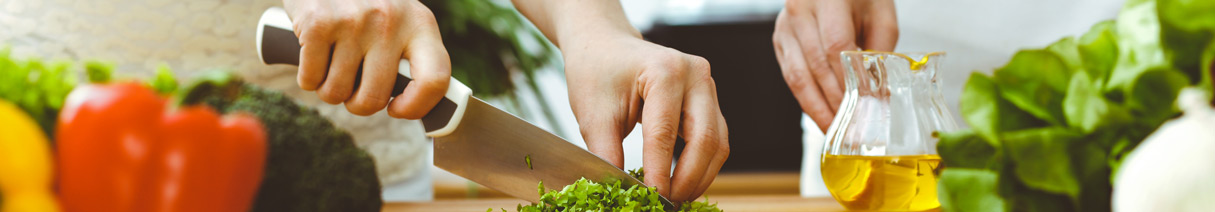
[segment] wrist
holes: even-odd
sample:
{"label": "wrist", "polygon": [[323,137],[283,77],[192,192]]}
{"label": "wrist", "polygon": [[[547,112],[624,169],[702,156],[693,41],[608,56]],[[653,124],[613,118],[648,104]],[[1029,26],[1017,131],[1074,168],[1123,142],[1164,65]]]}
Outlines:
{"label": "wrist", "polygon": [[623,30],[618,30],[590,27],[580,27],[574,26],[558,33],[555,43],[561,43],[556,46],[564,52],[600,49],[602,48],[592,46],[611,45],[619,45],[620,42],[625,42],[635,40],[643,40],[640,34]]}
{"label": "wrist", "polygon": [[641,33],[629,23],[618,1],[562,1],[565,3],[547,8],[551,24],[553,24],[551,40],[560,48],[564,49],[563,44],[570,43],[597,42],[606,39],[629,38],[642,39]]}

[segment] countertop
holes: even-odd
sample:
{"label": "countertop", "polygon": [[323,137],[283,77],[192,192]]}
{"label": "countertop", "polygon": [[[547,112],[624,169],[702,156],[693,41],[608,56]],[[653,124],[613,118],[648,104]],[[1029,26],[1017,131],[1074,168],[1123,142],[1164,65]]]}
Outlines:
{"label": "countertop", "polygon": [[[803,198],[798,195],[798,173],[722,173],[705,193],[709,201],[718,203],[718,207],[726,211],[846,211],[830,197],[819,197]],[[529,203],[523,200],[509,197],[499,192],[462,180],[435,180],[435,201],[427,202],[398,202],[384,204],[383,211],[399,212],[414,211],[484,211],[492,207],[496,212],[502,209],[514,211],[517,205]]]}
{"label": "countertop", "polygon": [[[718,207],[726,211],[847,211],[830,197],[803,198],[796,194],[774,194],[770,195],[756,194],[745,195],[710,196],[709,201],[718,203]],[[515,211],[517,204],[528,204],[524,200],[509,198],[488,198],[486,199],[438,199],[432,202],[404,203],[389,203],[384,206],[383,211],[390,212],[425,211],[462,211],[479,212],[492,208],[496,211],[500,211],[502,207],[508,211]]]}

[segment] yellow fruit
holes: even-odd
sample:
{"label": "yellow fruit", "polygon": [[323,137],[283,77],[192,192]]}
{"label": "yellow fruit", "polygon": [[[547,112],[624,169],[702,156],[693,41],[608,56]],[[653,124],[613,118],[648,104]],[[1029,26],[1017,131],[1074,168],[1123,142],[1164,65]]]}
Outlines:
{"label": "yellow fruit", "polygon": [[0,212],[50,212],[59,211],[52,189],[52,175],[53,167],[48,141],[34,120],[13,104],[0,100],[0,195],[4,198],[0,202]]}

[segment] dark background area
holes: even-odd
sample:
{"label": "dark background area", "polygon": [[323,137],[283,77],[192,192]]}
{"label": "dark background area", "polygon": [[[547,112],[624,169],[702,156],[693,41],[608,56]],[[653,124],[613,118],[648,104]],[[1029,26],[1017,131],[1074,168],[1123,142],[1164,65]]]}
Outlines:
{"label": "dark background area", "polygon": [[[694,25],[656,25],[643,35],[647,40],[691,54],[704,57],[710,62],[717,89],[720,107],[728,125],[731,154],[723,166],[722,172],[795,171],[800,170],[803,150],[802,145],[801,110],[784,81],[776,59],[771,38],[775,24],[771,21],[753,22]],[[677,145],[675,151],[677,155],[683,151],[682,139]]]}

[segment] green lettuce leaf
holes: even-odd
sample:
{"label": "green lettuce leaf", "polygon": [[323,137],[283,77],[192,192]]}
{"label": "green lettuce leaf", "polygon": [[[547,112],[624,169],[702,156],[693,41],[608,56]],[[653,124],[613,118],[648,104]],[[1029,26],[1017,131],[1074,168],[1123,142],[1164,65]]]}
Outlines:
{"label": "green lettuce leaf", "polygon": [[992,212],[1004,212],[1006,208],[1004,199],[997,195],[997,173],[987,170],[960,168],[955,168],[951,167],[943,171],[938,179],[939,185],[939,200],[943,208],[953,211]]}

